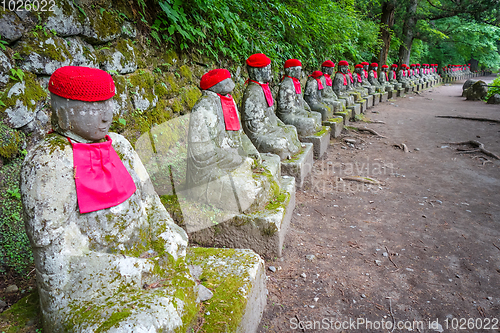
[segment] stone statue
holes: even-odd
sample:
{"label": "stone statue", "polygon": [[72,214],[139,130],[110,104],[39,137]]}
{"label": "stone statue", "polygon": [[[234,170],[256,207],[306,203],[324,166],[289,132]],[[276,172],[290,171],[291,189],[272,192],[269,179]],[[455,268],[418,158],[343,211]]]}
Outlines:
{"label": "stone statue", "polygon": [[[303,100],[301,86],[299,78],[301,77],[302,65],[300,61],[296,59],[290,59],[285,62],[284,67],[285,74],[280,84],[278,96],[277,115],[285,124],[295,126],[299,137],[309,136],[321,130],[322,118],[323,113],[326,119],[330,111],[328,106],[320,102],[312,103],[316,110],[312,111],[310,105]],[[321,94],[320,90],[317,94]]]}
{"label": "stone statue", "polygon": [[388,76],[388,70],[389,66],[384,64],[382,67],[380,75],[378,79],[380,83],[380,84],[385,90],[386,91],[390,91],[394,90],[394,86],[391,84],[390,84]]}
{"label": "stone statue", "polygon": [[305,87],[304,98],[311,110],[315,111],[320,112],[322,116],[322,120],[327,120],[332,118],[333,114],[333,104],[327,105],[323,99],[322,93],[326,86],[322,83],[321,78],[324,74],[320,71],[315,71],[309,76]]}
{"label": "stone statue", "polygon": [[370,65],[370,69],[368,73],[368,80],[372,86],[373,86],[376,88],[377,92],[382,92],[385,90],[384,89],[380,84],[380,83],[378,79],[378,72],[377,74],[378,64],[376,63],[371,63]]}
{"label": "stone statue", "polygon": [[400,69],[397,74],[397,80],[401,85],[402,83],[402,87],[406,88],[410,88],[412,85],[412,83],[409,78],[409,68],[406,64],[402,64]]}
{"label": "stone statue", "polygon": [[191,190],[188,194],[189,200],[212,205],[230,212],[243,212],[250,207],[255,198],[256,184],[252,177],[252,168],[254,161],[261,162],[260,154],[241,128],[236,106],[231,95],[235,85],[231,78],[231,74],[226,69],[215,69],[203,75],[200,84],[202,95],[193,108],[190,117],[189,125],[186,182]]}
{"label": "stone statue", "polygon": [[[111,75],[98,69],[68,66],[55,71],[48,82],[51,95],[53,132],[29,152],[23,164],[21,174],[21,189],[27,232],[32,246],[45,332],[93,332],[99,329],[104,332],[158,332],[181,326],[185,310],[176,304],[194,304],[196,297],[193,293],[195,283],[184,262],[188,241],[186,233],[174,223],[162,204],[141,161],[129,142],[122,135],[108,132],[113,116],[112,96],[116,93]],[[172,295],[170,278],[177,273],[183,285],[176,290],[184,295],[182,301]],[[154,283],[171,287],[151,289],[146,287]]]}
{"label": "stone statue", "polygon": [[369,94],[372,94],[376,93],[376,87],[372,86],[368,79],[369,63],[367,62],[363,62],[359,65],[362,65],[362,78],[363,84],[361,85],[367,89]]}
{"label": "stone statue", "polygon": [[346,99],[348,101],[347,105],[354,105],[354,96],[350,95],[348,91],[352,90],[351,81],[351,77],[349,76],[348,67],[349,65],[347,61],[343,60],[338,63],[339,69],[336,73],[334,78],[333,85],[333,90],[339,98]]}
{"label": "stone statue", "polygon": [[398,66],[397,64],[393,64],[392,63],[391,68],[388,74],[388,78],[390,82],[394,87],[396,89],[402,89],[402,84],[398,82],[397,77],[397,70]]}
{"label": "stone statue", "polygon": [[335,65],[331,60],[327,60],[322,63],[321,70],[323,74],[320,78],[322,84],[324,88],[321,92],[322,99],[327,105],[331,106],[334,112],[342,111],[342,105],[343,105],[342,101],[338,100],[338,97],[333,90],[333,83],[332,78],[333,72]]}
{"label": "stone statue", "polygon": [[247,60],[247,69],[249,77],[248,84],[244,92],[241,104],[241,119],[243,130],[260,153],[272,153],[278,155],[282,159],[289,158],[300,151],[301,145],[298,139],[295,127],[291,125],[285,125],[276,115],[274,111],[275,106],[273,97],[269,88],[269,82],[271,79],[271,60],[262,53],[250,56]]}

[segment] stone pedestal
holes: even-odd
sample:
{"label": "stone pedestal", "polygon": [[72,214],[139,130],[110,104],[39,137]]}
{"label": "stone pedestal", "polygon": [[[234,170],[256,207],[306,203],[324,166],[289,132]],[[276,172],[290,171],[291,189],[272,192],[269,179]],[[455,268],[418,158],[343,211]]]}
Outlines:
{"label": "stone pedestal", "polygon": [[367,103],[366,99],[363,99],[359,101],[360,107],[360,113],[365,113],[365,112],[367,108]]}
{"label": "stone pedestal", "polygon": [[337,112],[333,115],[338,116],[339,116],[343,118],[344,125],[347,125],[349,123],[351,112],[351,110],[346,110],[347,111]]}
{"label": "stone pedestal", "polygon": [[330,131],[331,131],[329,126],[323,126],[322,130],[310,136],[301,137],[299,138],[301,142],[313,143],[313,154],[315,159],[321,158],[324,153],[327,149],[330,141]]}
{"label": "stone pedestal", "polygon": [[[295,205],[295,181],[294,177],[286,176],[280,178],[282,191],[275,201],[271,202],[262,210],[253,213],[245,214],[239,214],[228,220],[208,228],[202,229],[189,234],[190,241],[200,245],[210,247],[214,246],[232,248],[245,248],[250,249],[263,256],[269,258],[277,256],[281,257],[283,244],[290,222]],[[311,165],[312,163],[312,144],[308,144],[310,149]]]}
{"label": "stone pedestal", "polygon": [[[200,284],[213,291],[213,297],[204,304],[203,319],[203,324],[200,328],[204,331],[222,332],[227,331],[243,333],[248,332],[256,332],[267,302],[266,277],[264,260],[252,251],[244,249],[196,248],[189,248],[186,257],[191,273],[197,280],[201,280]],[[241,311],[234,311],[234,309],[241,309]],[[182,323],[188,325],[190,323]]]}
{"label": "stone pedestal", "polygon": [[313,143],[302,143],[303,147],[300,152],[295,155],[290,159],[281,161],[281,173],[288,176],[295,177],[295,185],[299,188],[301,188],[307,175],[311,172],[313,163]]}
{"label": "stone pedestal", "polygon": [[403,97],[404,93],[405,93],[405,89],[403,88],[397,90],[397,95],[395,96],[399,97]]}
{"label": "stone pedestal", "polygon": [[366,97],[365,98],[367,101],[366,106],[367,104],[367,108],[369,108],[373,107],[373,95],[369,95]]}
{"label": "stone pedestal", "polygon": [[381,94],[380,98],[380,102],[383,103],[383,102],[387,102],[388,96],[388,92],[383,92],[385,93]]}
{"label": "stone pedestal", "polygon": [[323,126],[329,126],[331,130],[330,132],[332,138],[336,138],[339,137],[342,131],[344,124],[344,118],[341,116],[334,116],[334,117],[328,120],[323,122]]}
{"label": "stone pedestal", "polygon": [[355,117],[361,113],[361,105],[358,103],[356,103],[352,105],[347,107],[348,110],[351,110],[351,115],[350,119],[354,119]]}
{"label": "stone pedestal", "polygon": [[388,92],[388,99],[393,99],[397,97],[398,91],[399,90],[391,90],[389,91]]}
{"label": "stone pedestal", "polygon": [[376,93],[372,95],[373,97],[373,106],[375,106],[379,104],[380,102],[381,95],[380,93]]}

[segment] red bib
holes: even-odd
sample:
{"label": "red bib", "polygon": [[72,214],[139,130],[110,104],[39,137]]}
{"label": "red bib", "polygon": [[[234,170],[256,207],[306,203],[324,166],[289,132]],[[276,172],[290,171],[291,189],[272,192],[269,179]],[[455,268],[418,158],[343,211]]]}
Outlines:
{"label": "red bib", "polygon": [[374,75],[374,79],[375,77],[377,80],[378,76],[377,71],[373,70]]}
{"label": "red bib", "polygon": [[73,148],[74,175],[79,209],[81,214],[95,211],[115,206],[120,204],[127,200],[136,190],[136,186],[132,178],[112,146],[112,141],[110,137],[106,135],[107,142],[90,144],[80,143],[74,143],[68,138]]}
{"label": "red bib", "polygon": [[352,75],[352,73],[350,72],[348,72],[348,75],[350,79],[351,83],[355,82],[354,81]]}
{"label": "red bib", "polygon": [[299,79],[298,79],[294,77],[286,76],[287,77],[292,79],[293,81],[294,86],[296,94],[300,94],[302,93],[301,89],[301,85]]}
{"label": "red bib", "polygon": [[362,83],[362,78],[360,73],[356,73],[357,75],[357,79],[359,83]]}
{"label": "red bib", "polygon": [[225,96],[217,94],[220,98],[221,103],[222,107],[225,125],[225,129],[229,131],[238,131],[240,128],[240,124],[235,105],[233,97],[229,94]]}
{"label": "red bib", "polygon": [[332,86],[332,80],[330,75],[328,74],[324,74],[327,87],[328,86]]}
{"label": "red bib", "polygon": [[364,77],[367,78],[368,78],[368,72],[365,70],[363,70],[364,74]]}
{"label": "red bib", "polygon": [[317,82],[318,86],[318,90],[322,90],[324,88],[322,84],[320,79],[318,78],[317,80],[315,77],[315,79]]}
{"label": "red bib", "polygon": [[269,107],[273,106],[274,102],[272,95],[272,94],[269,87],[269,83],[263,84],[260,83],[256,81],[249,79],[248,78],[247,82],[250,81],[255,83],[261,86],[263,90],[267,103]]}
{"label": "red bib", "polygon": [[394,70],[393,73],[393,79],[396,80],[396,74]]}

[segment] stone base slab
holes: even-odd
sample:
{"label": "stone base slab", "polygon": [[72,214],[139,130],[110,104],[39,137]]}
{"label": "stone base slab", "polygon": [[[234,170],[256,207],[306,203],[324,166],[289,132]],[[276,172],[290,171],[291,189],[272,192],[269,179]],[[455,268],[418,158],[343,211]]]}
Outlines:
{"label": "stone base slab", "polygon": [[300,142],[307,142],[313,144],[313,154],[315,159],[321,158],[324,153],[327,149],[330,142],[330,134],[331,130],[329,126],[322,126],[322,130],[311,136],[300,137]]}
{"label": "stone base slab", "polygon": [[399,97],[403,97],[405,92],[405,89],[403,88],[399,89],[398,88],[396,96]]}
{"label": "stone base slab", "polygon": [[397,97],[398,91],[399,90],[391,90],[389,91],[388,92],[388,99],[393,99]]}
{"label": "stone base slab", "polygon": [[365,98],[367,101],[367,108],[369,108],[373,107],[373,95],[369,95],[366,97]]}
{"label": "stone base slab", "polygon": [[283,160],[281,163],[281,173],[288,176],[295,177],[295,183],[297,188],[301,188],[307,175],[311,172],[313,163],[313,143],[302,143],[303,147],[300,152],[295,155],[289,160]]}
{"label": "stone base slab", "polygon": [[340,136],[344,125],[344,120],[342,116],[334,116],[334,118],[328,120],[323,122],[323,126],[329,126],[331,130],[330,133],[332,138],[336,138]]}
{"label": "stone base slab", "polygon": [[379,104],[380,102],[380,95],[382,94],[378,93],[374,93],[376,94],[373,94],[373,106],[375,106]]}
{"label": "stone base slab", "polygon": [[[200,283],[213,292],[213,297],[204,305],[202,330],[207,331],[222,332],[228,329],[228,323],[235,327],[233,331],[238,333],[257,332],[267,301],[266,277],[264,260],[258,255],[249,249],[189,248],[187,252],[186,260],[192,274]],[[208,313],[217,313],[217,317]],[[234,309],[242,309],[243,311],[234,311]]]}
{"label": "stone base slab", "polygon": [[365,113],[365,112],[367,108],[367,100],[365,99],[361,99],[359,105],[360,103],[360,113]]}
{"label": "stone base slab", "polygon": [[[288,176],[281,176],[281,183],[282,193],[286,193],[286,199],[282,202],[272,202],[263,210],[252,213],[244,214],[239,214],[228,220],[213,226],[193,232],[188,234],[190,241],[205,247],[215,247],[238,248],[250,249],[263,256],[269,258],[282,255],[282,248],[286,233],[288,230],[290,222],[295,205],[295,178]],[[312,144],[306,144],[310,145],[308,152],[311,158],[312,163]]]}
{"label": "stone base slab", "polygon": [[349,124],[350,116],[351,113],[350,110],[345,110],[347,111],[338,112],[333,115],[338,116],[339,116],[343,118],[343,123],[344,125],[348,125]]}
{"label": "stone base slab", "polygon": [[357,103],[356,103],[352,105],[347,107],[348,110],[351,110],[351,115],[350,119],[355,119],[355,117],[361,113],[361,105]]}
{"label": "stone base slab", "polygon": [[388,98],[388,94],[387,92],[383,92],[385,93],[381,94],[380,98],[380,102],[382,103],[387,102]]}

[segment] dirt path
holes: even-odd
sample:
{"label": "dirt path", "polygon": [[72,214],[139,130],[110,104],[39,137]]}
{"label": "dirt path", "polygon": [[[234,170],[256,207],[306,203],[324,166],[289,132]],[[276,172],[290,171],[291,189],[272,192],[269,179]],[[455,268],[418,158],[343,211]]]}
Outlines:
{"label": "dirt path", "polygon": [[[358,142],[351,146],[339,140],[333,141],[324,160],[315,162],[313,179],[297,195],[297,203],[282,258],[266,262],[266,267],[273,266],[278,270],[274,273],[268,270],[268,303],[259,332],[320,332],[390,332],[394,323],[408,327],[414,332],[499,332],[500,326],[500,162],[480,154],[458,154],[456,147],[444,142],[479,140],[493,153],[500,154],[500,124],[462,120],[434,118],[438,115],[472,115],[500,119],[500,106],[467,101],[460,97],[463,81],[449,86],[443,86],[371,108],[366,115],[371,119],[382,120],[386,124],[366,124],[388,138],[376,138],[372,135],[349,133]],[[368,176],[381,182],[380,186],[338,179],[347,176]],[[392,145],[405,143],[411,152],[405,153]],[[476,329],[481,324],[489,330]],[[393,332],[411,331],[397,328]],[[428,324],[437,321],[441,325]]]}

